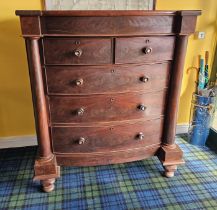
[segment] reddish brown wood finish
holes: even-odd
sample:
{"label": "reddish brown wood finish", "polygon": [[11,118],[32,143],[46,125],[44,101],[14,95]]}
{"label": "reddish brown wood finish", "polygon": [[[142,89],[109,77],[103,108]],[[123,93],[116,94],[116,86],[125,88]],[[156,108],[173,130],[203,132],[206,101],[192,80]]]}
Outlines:
{"label": "reddish brown wood finish", "polygon": [[168,145],[174,144],[176,131],[176,126],[178,111],[179,102],[179,98],[183,73],[184,62],[187,45],[188,37],[186,36],[181,36],[177,37],[176,45],[175,60],[174,58],[173,71],[171,77],[171,82],[168,97],[166,113],[165,124],[164,134],[163,139],[163,143],[167,145],[170,144]]}
{"label": "reddish brown wood finish", "polygon": [[[165,174],[168,178],[173,176],[178,164],[183,164],[182,152],[174,141],[178,107],[178,100],[180,91],[184,59],[187,43],[187,36],[195,31],[196,18],[200,11],[17,11],[16,14],[21,16],[22,33],[26,40],[28,58],[39,147],[39,157],[35,163],[35,179],[41,180],[45,192],[53,191],[55,178],[59,176],[59,165],[87,166],[128,162],[143,159],[157,154],[165,169]],[[138,142],[137,138],[143,139]],[[50,111],[50,118],[47,116]]]}
{"label": "reddish brown wood finish", "polygon": [[29,16],[28,18],[22,17],[20,17],[22,33],[26,35],[27,36],[33,36],[40,37],[41,33],[40,20],[40,18],[36,16]]}
{"label": "reddish brown wood finish", "polygon": [[[65,64],[63,65],[72,64],[107,64],[112,62],[112,40],[110,39],[97,39],[91,38],[87,39],[81,38],[72,38],[74,39],[68,38],[47,38],[43,40],[44,46],[45,64]],[[80,54],[76,55],[76,51],[80,52]]]}
{"label": "reddish brown wood finish", "polygon": [[177,168],[177,165],[182,164],[184,164],[184,160],[182,159],[183,157],[183,153],[181,149],[180,149],[178,145],[174,144],[170,145],[162,145],[160,149],[159,148],[158,153],[157,155],[162,164],[165,169],[165,176],[169,178],[174,176],[174,174]]}
{"label": "reddish brown wood finish", "polygon": [[39,155],[43,158],[47,158],[49,159],[52,155],[51,144],[49,132],[48,121],[49,123],[48,117],[46,100],[45,97],[43,81],[42,76],[42,72],[40,58],[38,40],[37,36],[36,38],[26,40],[26,45],[28,54],[28,58],[30,71],[30,77],[31,81],[32,93],[34,103],[34,107],[35,115],[37,136],[39,147]]}
{"label": "reddish brown wood finish", "polygon": [[[71,123],[98,122],[117,121],[137,119],[141,119],[142,118],[146,120],[152,119],[160,116],[164,114],[164,108],[166,91],[160,91],[159,92],[148,94],[150,93],[146,93],[122,94],[97,96],[75,97],[61,97],[55,96],[49,97],[51,120],[52,123]],[[80,109],[83,109],[83,113],[78,113]],[[140,106],[145,106],[143,111]]]}
{"label": "reddish brown wood finish", "polygon": [[[159,61],[168,60],[172,60],[173,58],[173,54],[175,41],[175,37],[173,36],[166,36],[164,37],[147,37],[125,38],[117,38],[116,40],[115,63],[119,64],[124,63],[143,63]],[[150,50],[150,52],[148,51],[145,50]]]}
{"label": "reddish brown wood finish", "polygon": [[115,65],[107,66],[68,66],[64,67],[60,66],[50,66],[46,67],[47,82],[48,90],[48,94],[70,94],[77,95],[115,93],[131,92],[136,91],[151,92],[164,89],[164,88],[168,87],[170,63],[162,63],[150,65],[151,64],[145,65],[144,64],[138,65],[131,65],[119,66]]}
{"label": "reddish brown wood finish", "polygon": [[[91,35],[96,35],[100,36],[109,35],[143,35],[145,31],[146,33],[150,30],[154,35],[160,32],[165,33],[171,33],[173,29],[173,22],[174,18],[171,16],[153,16],[155,17],[149,16],[135,16],[131,17],[131,16],[126,17],[118,16],[113,17],[103,17],[99,18],[95,17],[47,17],[43,19],[43,25],[42,30],[44,34],[68,34],[76,36]],[[167,24],[161,25],[162,22]]]}
{"label": "reddish brown wood finish", "polygon": [[45,17],[50,16],[55,16],[62,17],[60,16],[68,17],[66,16],[79,17],[93,17],[103,17],[107,16],[111,17],[126,16],[196,16],[201,15],[201,11],[199,10],[159,10],[155,11],[149,10],[16,10],[15,14],[19,16],[41,16]]}
{"label": "reddish brown wood finish", "polygon": [[38,154],[34,167],[35,173],[34,179],[43,180],[43,187],[46,192],[54,190],[54,185],[47,180],[53,179],[54,180],[60,176],[60,169],[56,162],[56,158],[53,154],[51,147],[51,141],[50,137],[48,124],[49,122],[47,110],[47,105],[45,97],[41,65],[39,48],[38,37],[34,37],[30,39],[26,39],[26,46],[29,66],[29,70],[31,83],[32,95],[34,108],[37,137],[39,147]]}
{"label": "reddish brown wood finish", "polygon": [[[52,127],[53,144],[54,152],[57,153],[81,153],[102,152],[119,151],[138,148],[153,145],[159,145],[161,142],[162,131],[163,125],[163,119],[158,119],[150,121],[144,122],[144,121],[132,123],[126,123],[113,126],[106,126],[82,127]],[[81,144],[79,144],[79,140],[84,137],[84,142]],[[157,129],[159,132],[155,133]]]}
{"label": "reddish brown wood finish", "polygon": [[195,29],[196,16],[202,13],[199,11],[109,11],[111,10],[105,11],[23,11],[16,11],[16,14],[26,18],[21,22],[22,26],[22,32],[24,36],[30,36],[34,34],[36,24],[30,25],[28,21],[29,17],[40,17],[41,27],[41,32],[36,34],[38,35],[43,34],[51,36],[61,35],[66,36],[115,36],[119,35],[126,36],[134,36],[152,34],[169,34],[178,33],[187,34],[192,33]]}
{"label": "reddish brown wood finish", "polygon": [[58,165],[67,166],[89,166],[104,165],[106,161],[107,164],[112,164],[123,163],[123,158],[126,162],[130,162],[145,159],[150,157],[156,155],[156,154],[160,147],[160,145],[151,145],[153,146],[145,147],[141,147],[136,149],[132,149],[114,152],[108,152],[88,153],[84,153],[66,154],[68,155],[60,154],[56,154]]}
{"label": "reddish brown wood finish", "polygon": [[174,173],[177,168],[177,165],[184,163],[183,158],[183,153],[179,147],[175,143],[176,125],[178,112],[179,100],[183,71],[185,55],[187,46],[188,36],[184,35],[179,35],[176,41],[176,45],[175,56],[173,66],[173,71],[171,77],[170,87],[168,95],[168,99],[166,107],[166,114],[164,127],[163,140],[162,142],[163,144],[159,151],[158,156],[160,160],[165,168],[165,176],[169,177],[173,177]]}
{"label": "reddish brown wood finish", "polygon": [[197,17],[193,15],[189,14],[189,15],[178,17],[182,20],[179,21],[179,27],[177,27],[177,33],[178,31],[180,35],[188,35],[195,32],[196,23]]}

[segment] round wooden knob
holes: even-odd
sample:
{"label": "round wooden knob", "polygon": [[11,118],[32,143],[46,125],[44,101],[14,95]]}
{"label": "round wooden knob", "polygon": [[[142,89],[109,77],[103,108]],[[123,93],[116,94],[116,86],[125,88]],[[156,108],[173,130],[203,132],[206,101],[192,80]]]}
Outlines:
{"label": "round wooden knob", "polygon": [[152,52],[152,48],[150,47],[145,47],[143,50],[144,53],[146,54],[150,54]]}
{"label": "round wooden knob", "polygon": [[84,82],[83,79],[80,78],[76,80],[75,81],[76,86],[82,86]]}
{"label": "round wooden knob", "polygon": [[80,57],[82,54],[82,50],[80,49],[75,49],[74,51],[74,55],[78,57]]}
{"label": "round wooden knob", "polygon": [[143,140],[145,136],[142,132],[140,132],[137,137],[138,137],[139,140]]}
{"label": "round wooden knob", "polygon": [[84,137],[80,137],[78,143],[80,145],[85,143],[86,139]]}
{"label": "round wooden knob", "polygon": [[85,108],[79,108],[77,111],[77,115],[80,116],[82,116],[83,115],[85,110],[83,109]]}
{"label": "round wooden knob", "polygon": [[143,83],[147,83],[149,80],[149,78],[145,76],[141,77],[140,79]]}
{"label": "round wooden knob", "polygon": [[146,107],[142,104],[141,103],[138,107],[138,109],[142,110],[140,111],[145,111],[146,109]]}

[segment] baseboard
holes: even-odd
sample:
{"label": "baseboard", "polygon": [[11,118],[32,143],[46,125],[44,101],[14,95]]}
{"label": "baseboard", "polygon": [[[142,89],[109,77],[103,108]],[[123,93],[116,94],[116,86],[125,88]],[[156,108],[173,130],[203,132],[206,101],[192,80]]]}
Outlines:
{"label": "baseboard", "polygon": [[178,124],[176,128],[176,134],[183,134],[188,133],[189,125],[190,124]]}
{"label": "baseboard", "polygon": [[[37,137],[34,135],[30,135],[32,136],[20,136],[6,137],[0,138],[0,149],[7,148],[13,148],[20,147],[33,146],[37,145]],[[176,134],[180,134],[187,133],[188,131],[188,124],[179,124],[181,125],[177,125],[176,132]]]}
{"label": "baseboard", "polygon": [[7,148],[13,148],[20,147],[33,146],[37,145],[37,139],[35,135],[31,135],[27,136],[20,136],[4,137],[0,137],[0,149]]}

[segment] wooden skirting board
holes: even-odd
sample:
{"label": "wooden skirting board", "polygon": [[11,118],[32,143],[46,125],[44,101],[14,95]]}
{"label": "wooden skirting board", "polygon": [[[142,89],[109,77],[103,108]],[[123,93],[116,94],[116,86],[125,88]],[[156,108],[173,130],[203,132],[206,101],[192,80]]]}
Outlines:
{"label": "wooden skirting board", "polygon": [[[20,147],[33,146],[37,145],[37,139],[35,135],[28,135],[24,136],[18,136],[4,137],[0,137],[0,149],[7,148],[13,148]],[[179,124],[181,125],[177,125],[176,132],[176,134],[183,134],[188,132],[188,129],[189,125],[187,124]]]}

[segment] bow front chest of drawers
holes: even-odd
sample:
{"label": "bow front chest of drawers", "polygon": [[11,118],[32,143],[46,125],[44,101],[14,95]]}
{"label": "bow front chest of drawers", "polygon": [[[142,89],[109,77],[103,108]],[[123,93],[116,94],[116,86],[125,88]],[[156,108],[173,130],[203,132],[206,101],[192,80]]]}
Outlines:
{"label": "bow front chest of drawers", "polygon": [[174,141],[181,81],[188,36],[194,32],[197,17],[201,11],[15,11],[20,18],[23,37],[25,38],[34,108],[39,151],[35,163],[35,179],[41,180],[45,192],[53,191],[55,179],[60,176],[60,166],[88,166],[121,163],[140,160],[157,155],[165,169],[165,175],[169,177],[173,176],[178,164],[183,164],[182,152]]}

